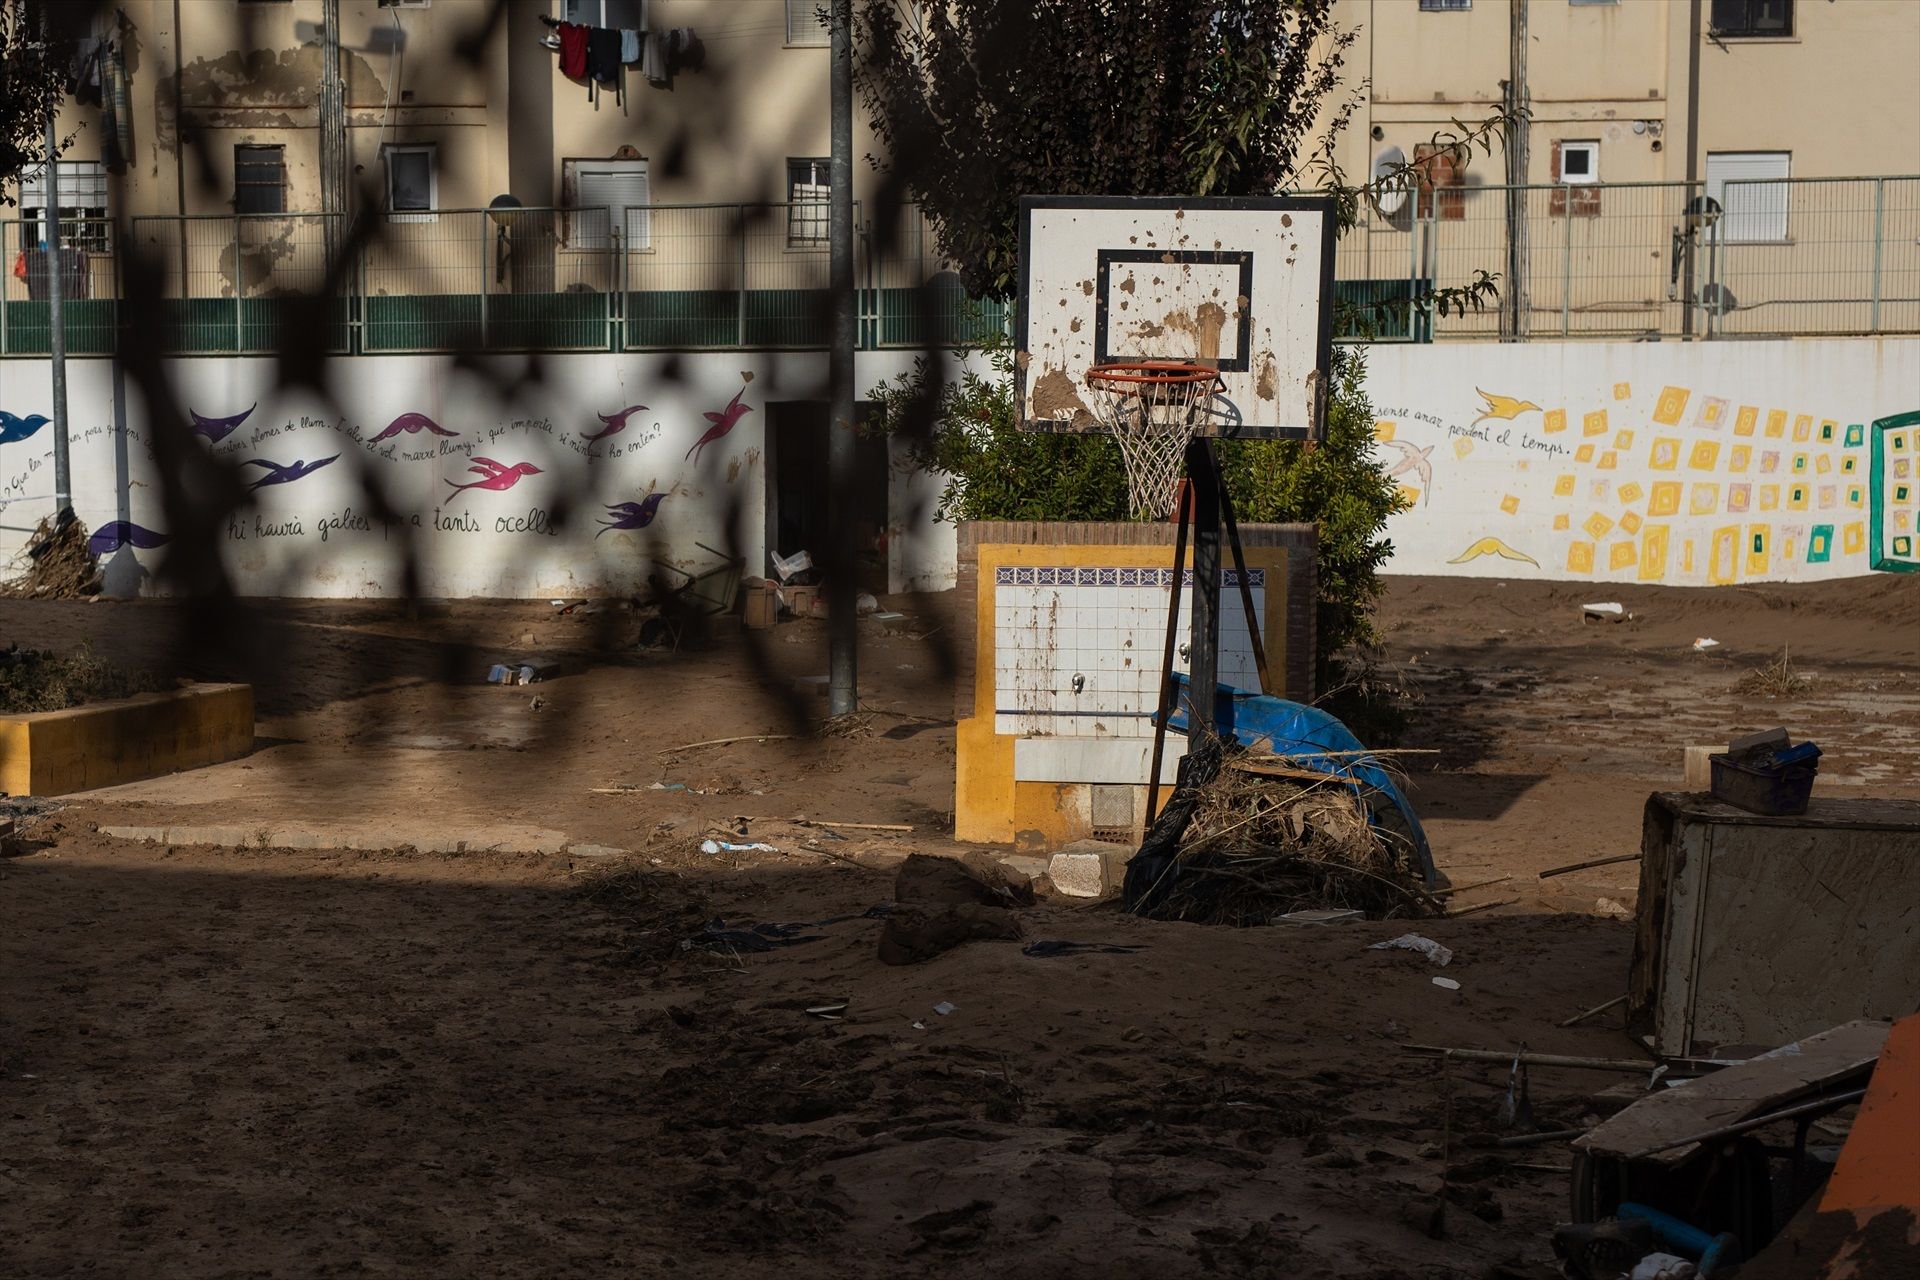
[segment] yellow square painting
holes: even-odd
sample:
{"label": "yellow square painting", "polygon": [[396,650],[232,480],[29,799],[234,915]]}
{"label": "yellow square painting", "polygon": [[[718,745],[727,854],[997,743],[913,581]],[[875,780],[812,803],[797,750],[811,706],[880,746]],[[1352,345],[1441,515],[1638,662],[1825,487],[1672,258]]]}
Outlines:
{"label": "yellow square painting", "polygon": [[1597,512],[1592,514],[1582,526],[1589,536],[1597,541],[1603,537],[1612,528],[1614,523],[1611,518]]}
{"label": "yellow square painting", "polygon": [[1592,462],[1595,450],[1593,444],[1586,443],[1579,446],[1575,453],[1576,461],[1583,463]]}
{"label": "yellow square painting", "polygon": [[1719,442],[1711,440],[1699,440],[1694,444],[1689,457],[1688,466],[1694,470],[1712,470],[1718,461]]}
{"label": "yellow square painting", "polygon": [[1677,438],[1665,437],[1654,440],[1649,462],[1650,469],[1661,470],[1673,470],[1677,466],[1679,455],[1679,442]]}
{"label": "yellow square painting", "polygon": [[1712,483],[1700,483],[1692,486],[1689,507],[1690,514],[1699,515],[1710,514],[1718,509],[1719,485]]}
{"label": "yellow square painting", "polygon": [[1820,474],[1829,474],[1832,469],[1832,460],[1830,454],[1822,453],[1815,458],[1815,469]]}
{"label": "yellow square painting", "polygon": [[1618,570],[1636,565],[1639,559],[1637,547],[1631,539],[1616,542],[1611,545],[1609,552],[1609,569]]}
{"label": "yellow square painting", "polygon": [[1586,414],[1583,418],[1583,435],[1588,437],[1605,434],[1608,428],[1607,410],[1597,410]]}
{"label": "yellow square painting", "polygon": [[1653,414],[1653,420],[1658,424],[1670,426],[1678,426],[1691,393],[1686,389],[1668,386],[1662,390]]}
{"label": "yellow square painting", "polygon": [[1648,515],[1653,517],[1670,516],[1678,513],[1682,488],[1680,483],[1671,481],[1655,482],[1652,486],[1649,500]]}
{"label": "yellow square painting", "polygon": [[1747,529],[1746,573],[1750,578],[1764,575],[1768,570],[1769,557],[1768,546],[1770,532],[1769,525],[1750,525]]}
{"label": "yellow square painting", "polygon": [[1669,535],[1668,526],[1649,524],[1641,535],[1641,551],[1638,579],[1645,581],[1658,581],[1664,578],[1667,566]]}
{"label": "yellow square painting", "polygon": [[1591,573],[1593,569],[1595,548],[1593,543],[1576,541],[1569,545],[1566,567],[1569,572],[1582,573]]}
{"label": "yellow square painting", "polygon": [[1613,398],[1617,401],[1629,399],[1631,395],[1631,383],[1625,381],[1613,383]]}
{"label": "yellow square painting", "polygon": [[1779,487],[1775,485],[1761,485],[1759,489],[1759,509],[1763,511],[1771,511],[1777,509],[1779,504]]}
{"label": "yellow square painting", "polygon": [[1738,436],[1750,436],[1754,434],[1758,418],[1758,407],[1744,405],[1739,407],[1736,417],[1734,429],[1734,434]]}
{"label": "yellow square painting", "polygon": [[1638,501],[1643,492],[1641,486],[1636,482],[1631,481],[1619,487],[1617,493],[1618,499],[1624,503],[1632,503]]}
{"label": "yellow square painting", "polygon": [[1502,511],[1509,515],[1515,514],[1519,508],[1520,500],[1516,495],[1508,494],[1502,498],[1500,505]]}
{"label": "yellow square painting", "polygon": [[1848,554],[1858,554],[1865,549],[1865,525],[1860,522],[1853,522],[1843,526],[1842,541],[1843,551]]}
{"label": "yellow square painting", "polygon": [[1553,490],[1554,495],[1558,497],[1568,497],[1574,493],[1577,478],[1571,473],[1562,473],[1556,479]]}
{"label": "yellow square painting", "polygon": [[1796,442],[1808,440],[1811,436],[1812,422],[1811,416],[1803,414],[1795,416],[1792,437]]}
{"label": "yellow square painting", "polygon": [[1552,526],[1555,532],[1568,530],[1570,526],[1570,516],[1566,513],[1559,513],[1554,516]]}
{"label": "yellow square painting", "polygon": [[1616,432],[1613,447],[1618,450],[1626,450],[1631,448],[1634,437],[1633,430],[1624,429]]}
{"label": "yellow square painting", "polygon": [[1600,470],[1611,470],[1616,468],[1618,455],[1615,451],[1609,450],[1601,453],[1596,465]]}
{"label": "yellow square painting", "polygon": [[1619,528],[1630,534],[1638,532],[1642,524],[1641,516],[1632,512],[1626,512],[1619,518]]}
{"label": "yellow square painting", "polygon": [[1779,438],[1783,436],[1788,416],[1784,410],[1769,410],[1764,433],[1767,438]]}
{"label": "yellow square painting", "polygon": [[1751,456],[1750,446],[1744,445],[1735,445],[1729,451],[1729,470],[1735,473],[1742,473],[1748,470]]}
{"label": "yellow square painting", "polygon": [[1553,409],[1545,412],[1543,419],[1543,431],[1548,434],[1564,431],[1567,425],[1567,417],[1565,409]]}

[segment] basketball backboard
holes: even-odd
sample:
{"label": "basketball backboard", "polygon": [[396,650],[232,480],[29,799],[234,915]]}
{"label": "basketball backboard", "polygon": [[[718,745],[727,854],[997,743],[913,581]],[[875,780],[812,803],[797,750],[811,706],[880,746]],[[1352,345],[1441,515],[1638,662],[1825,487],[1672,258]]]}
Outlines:
{"label": "basketball backboard", "polygon": [[1026,197],[1021,204],[1017,356],[1020,422],[1028,430],[1093,432],[1105,429],[1093,412],[1084,376],[1096,364],[1128,360],[1176,360],[1213,365],[1222,383],[1208,405],[1199,433],[1227,437],[1320,437],[1331,354],[1335,230],[1332,198]]}

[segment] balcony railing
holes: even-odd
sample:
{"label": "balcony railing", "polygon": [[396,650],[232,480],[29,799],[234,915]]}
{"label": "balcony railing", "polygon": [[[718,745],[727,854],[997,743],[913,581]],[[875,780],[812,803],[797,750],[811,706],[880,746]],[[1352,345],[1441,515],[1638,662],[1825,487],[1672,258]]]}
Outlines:
{"label": "balcony railing", "polygon": [[[589,351],[819,349],[827,345],[828,253],[813,206],[711,204],[629,209],[622,226],[607,209],[444,210],[414,220],[385,220],[363,239],[350,238],[343,220],[313,213],[64,220],[62,254],[48,253],[33,222],[0,222],[7,272],[0,298],[0,355],[46,355],[49,275],[63,270],[68,352],[102,356],[135,338],[174,353],[269,353],[290,340],[340,354],[473,350]],[[1525,245],[1518,281],[1508,267],[1508,187],[1472,186],[1407,197],[1389,215],[1371,202],[1337,248],[1336,289],[1343,338],[1369,342],[1519,337],[1738,337],[1920,332],[1920,176],[1726,183],[1718,222],[1687,217],[1702,188],[1684,183],[1521,187]],[[863,350],[972,345],[1007,326],[1008,308],[971,301],[915,208],[886,228],[856,210],[859,343]],[[1507,305],[1441,316],[1422,299],[1483,271],[1499,274],[1503,298],[1521,300],[1517,326]],[[119,299],[147,298],[134,316]]]}

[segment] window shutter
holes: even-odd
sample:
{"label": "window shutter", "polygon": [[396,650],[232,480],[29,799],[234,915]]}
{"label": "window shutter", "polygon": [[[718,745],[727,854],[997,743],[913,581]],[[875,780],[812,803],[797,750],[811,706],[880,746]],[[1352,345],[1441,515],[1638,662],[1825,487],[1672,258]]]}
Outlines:
{"label": "window shutter", "polygon": [[580,248],[605,248],[610,244],[612,227],[621,227],[627,249],[650,248],[650,187],[648,174],[644,164],[617,167],[581,168],[578,174],[576,205],[582,212],[577,216],[573,245]]}
{"label": "window shutter", "polygon": [[[1714,231],[1723,242],[1785,241],[1788,233],[1788,189],[1784,180],[1789,177],[1790,153],[1782,152],[1709,153],[1706,169],[1706,194],[1721,203],[1723,214]],[[1728,182],[1771,179],[1778,184],[1727,187]]]}

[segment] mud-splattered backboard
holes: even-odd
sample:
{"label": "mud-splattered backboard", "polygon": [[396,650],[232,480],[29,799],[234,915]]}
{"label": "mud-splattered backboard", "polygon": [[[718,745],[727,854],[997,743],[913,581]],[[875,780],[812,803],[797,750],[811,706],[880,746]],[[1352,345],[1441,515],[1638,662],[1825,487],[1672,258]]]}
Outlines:
{"label": "mud-splattered backboard", "polygon": [[1317,437],[1321,434],[1332,333],[1334,218],[1331,199],[1303,197],[1237,199],[1028,197],[1021,204],[1017,370],[1021,424],[1031,430],[1100,431],[1084,376],[1097,363],[1134,359],[1173,359],[1215,365],[1224,388],[1209,404],[1202,433],[1230,437]]}

